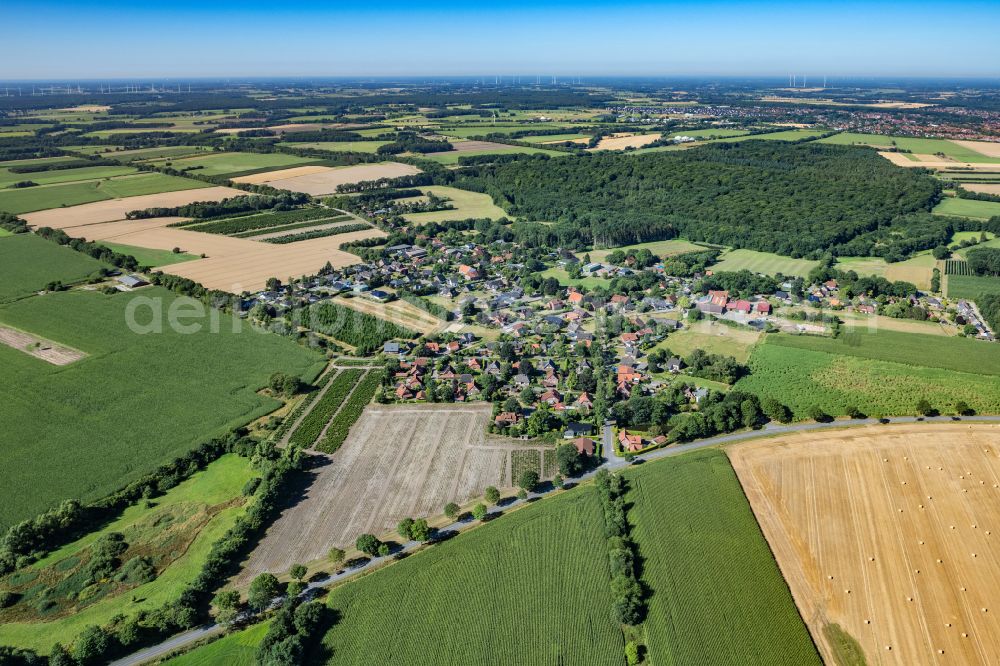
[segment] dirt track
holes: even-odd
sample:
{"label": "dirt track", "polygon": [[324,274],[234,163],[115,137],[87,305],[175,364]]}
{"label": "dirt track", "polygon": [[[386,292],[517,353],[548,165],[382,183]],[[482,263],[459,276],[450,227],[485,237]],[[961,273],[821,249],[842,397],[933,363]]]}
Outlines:
{"label": "dirt track", "polygon": [[0,343],[55,365],[64,366],[83,358],[87,355],[82,352],[0,324]]}
{"label": "dirt track", "polygon": [[1000,664],[1000,512],[1000,425],[960,424],[874,426],[838,432],[804,433],[732,446],[727,451],[802,614],[829,664],[834,663],[824,627],[836,622],[860,643],[870,664]]}

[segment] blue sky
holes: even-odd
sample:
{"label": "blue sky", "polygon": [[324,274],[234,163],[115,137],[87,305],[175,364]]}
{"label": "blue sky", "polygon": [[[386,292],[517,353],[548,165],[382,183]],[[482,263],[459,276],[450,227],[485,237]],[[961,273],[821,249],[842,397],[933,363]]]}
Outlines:
{"label": "blue sky", "polygon": [[546,0],[484,3],[419,0],[370,3],[302,0],[183,1],[75,2],[4,0],[0,79],[220,76],[531,75],[786,75],[794,71],[812,76],[1000,76],[1000,5],[999,1],[907,2],[785,2],[708,1],[632,2]]}

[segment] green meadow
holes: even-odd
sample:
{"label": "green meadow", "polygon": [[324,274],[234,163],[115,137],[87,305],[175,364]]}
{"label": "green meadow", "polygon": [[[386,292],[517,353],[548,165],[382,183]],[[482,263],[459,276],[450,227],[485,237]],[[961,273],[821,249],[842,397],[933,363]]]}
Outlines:
{"label": "green meadow", "polygon": [[9,237],[4,237],[0,245],[0,303],[22,297],[41,290],[50,282],[59,281],[65,284],[75,283],[97,273],[100,269],[110,267],[88,256],[32,234],[11,235],[7,232]]}
{"label": "green meadow", "polygon": [[939,215],[965,217],[979,219],[988,219],[994,216],[1000,216],[1000,203],[970,199],[962,199],[955,197],[946,197],[931,211]]}
{"label": "green meadow", "polygon": [[12,190],[8,189],[0,191],[0,210],[16,214],[119,198],[207,187],[207,182],[155,173],[140,173],[134,175],[64,184],[56,184]]}
{"label": "green meadow", "polygon": [[715,272],[747,270],[757,273],[772,275],[780,274],[787,276],[806,276],[820,262],[806,259],[796,259],[775,254],[744,249],[733,249],[720,255],[720,261],[711,267]]}

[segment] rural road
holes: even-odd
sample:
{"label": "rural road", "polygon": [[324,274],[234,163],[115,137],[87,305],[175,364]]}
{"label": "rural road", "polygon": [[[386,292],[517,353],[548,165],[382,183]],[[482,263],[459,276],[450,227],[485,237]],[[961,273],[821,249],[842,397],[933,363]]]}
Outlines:
{"label": "rural road", "polygon": [[[799,432],[880,424],[878,418],[836,420],[824,423],[806,423],[786,425],[768,425],[758,430],[736,432],[661,449],[637,456],[636,461],[642,462],[660,459],[733,442]],[[135,666],[159,658],[207,637],[223,632],[224,628],[219,625],[206,625],[175,636],[159,644],[112,662],[110,666]],[[320,590],[365,572],[401,555],[412,552],[424,544],[415,540],[402,544],[391,556],[371,558],[357,567],[347,568],[329,576],[309,583],[302,595],[308,597]],[[575,484],[590,479],[602,468],[617,469],[628,466],[629,462],[608,453],[613,451],[611,425],[605,425],[602,433],[604,445],[604,462],[585,474],[571,481]],[[924,422],[928,423],[977,422],[1000,422],[1000,416],[974,416],[956,417],[946,416],[924,417],[902,416],[885,419],[885,422],[897,424]],[[554,487],[540,492],[531,492],[524,500],[511,498],[500,507],[490,507],[488,513],[491,518],[497,518],[507,511],[553,492]],[[438,535],[452,535],[475,521],[470,518],[454,522],[438,530]]]}

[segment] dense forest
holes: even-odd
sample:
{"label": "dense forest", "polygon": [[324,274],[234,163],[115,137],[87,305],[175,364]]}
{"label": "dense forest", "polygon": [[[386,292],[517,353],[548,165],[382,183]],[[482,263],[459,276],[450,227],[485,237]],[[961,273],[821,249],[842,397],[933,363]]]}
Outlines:
{"label": "dense forest", "polygon": [[886,251],[888,235],[878,232],[893,228],[892,238],[907,237],[907,217],[921,212],[919,238],[893,253],[903,255],[938,244],[941,233],[925,233],[927,213],[940,198],[940,186],[931,176],[895,167],[869,149],[830,145],[751,141],[736,143],[719,143],[685,151],[635,155],[608,153],[550,159],[530,155],[499,163],[475,166],[454,177],[457,186],[490,194],[496,203],[517,217],[556,223],[524,234],[540,233],[563,245],[615,246],[682,236],[691,240],[798,256],[817,255],[860,238],[874,252]]}

